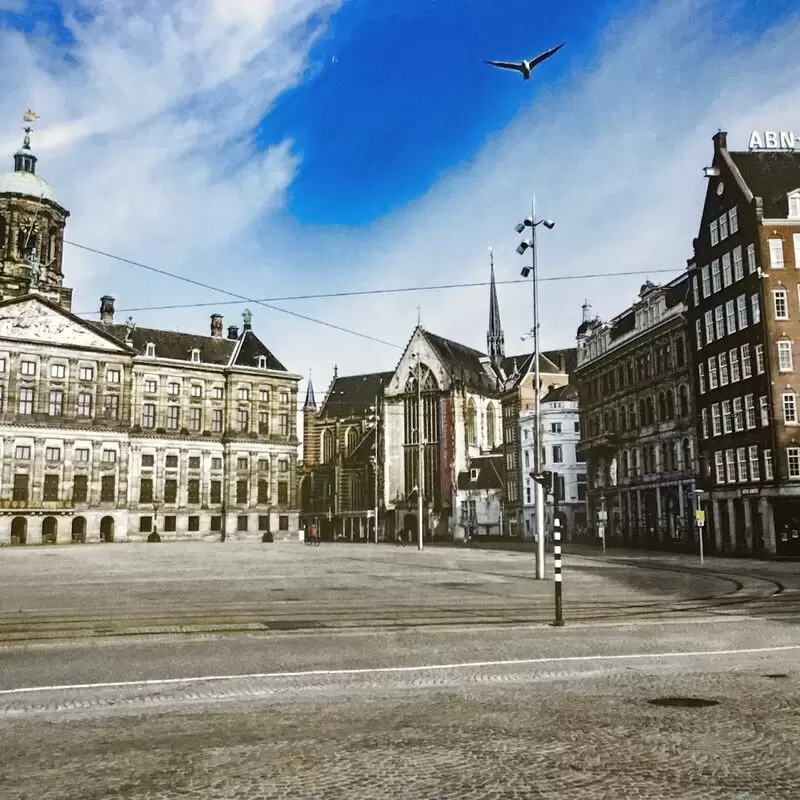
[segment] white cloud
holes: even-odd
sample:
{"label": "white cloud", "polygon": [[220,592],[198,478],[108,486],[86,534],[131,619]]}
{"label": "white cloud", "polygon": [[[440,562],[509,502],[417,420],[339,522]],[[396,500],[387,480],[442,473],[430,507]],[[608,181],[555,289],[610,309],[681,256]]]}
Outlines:
{"label": "white cloud", "polygon": [[[254,225],[266,211],[282,206],[284,192],[293,179],[300,157],[288,140],[259,153],[250,137],[277,97],[302,79],[310,46],[324,33],[324,18],[338,7],[340,0],[214,0],[178,4],[161,0],[107,3],[94,0],[83,7],[95,16],[66,15],[66,25],[75,41],[67,50],[55,48],[43,35],[28,39],[10,30],[0,31],[0,48],[19,66],[0,75],[0,115],[10,122],[31,105],[42,114],[34,140],[42,175],[56,188],[60,201],[71,210],[68,239],[213,283],[228,283],[238,261],[254,255]],[[70,248],[65,268],[76,293],[77,312],[95,304],[103,286],[128,304],[144,305],[155,296],[201,297],[202,293]],[[12,153],[20,140],[9,132],[0,143],[3,152]]]}
{"label": "white cloud", "polygon": [[[794,55],[800,34],[798,17],[751,40],[729,33],[723,2],[672,1],[611,26],[593,64],[572,59],[572,77],[548,89],[544,70],[539,84],[519,82],[520,90],[533,94],[531,104],[466,166],[445,177],[425,198],[380,224],[367,239],[348,242],[349,251],[330,266],[338,289],[346,280],[353,288],[487,280],[489,244],[494,246],[497,278],[516,279],[528,258],[514,253],[519,240],[512,227],[530,210],[530,193],[536,191],[539,214],[556,219],[556,229],[539,234],[541,277],[665,268],[684,269],[696,234],[705,188],[701,170],[712,157],[712,136],[720,126],[728,131],[730,149],[746,149],[750,129],[798,127],[786,110],[800,106],[800,64]],[[368,314],[362,300],[327,302],[325,315],[349,321],[353,327],[404,344],[415,322],[417,302],[422,306],[423,323],[432,330],[478,348],[484,347],[488,302],[485,288],[376,298]],[[647,274],[609,280],[543,282],[539,299],[544,347],[571,347],[585,297],[602,317],[609,318],[629,305]],[[334,359],[348,372],[395,366],[397,354],[393,351],[333,334],[314,352],[305,342],[289,349],[305,356],[327,380]],[[509,353],[525,351],[519,336],[532,325],[529,285],[500,286],[501,314]],[[650,279],[664,281],[673,276],[651,273]],[[570,58],[569,43],[558,57]]]}
{"label": "white cloud", "polygon": [[[685,266],[705,189],[699,170],[711,158],[711,136],[719,126],[728,129],[730,147],[746,146],[749,129],[791,127],[786,110],[800,105],[799,21],[795,19],[752,40],[728,32],[722,0],[668,0],[610,26],[593,62],[581,61],[567,45],[557,58],[570,60],[571,74],[555,86],[544,68],[536,80],[517,84],[532,100],[516,120],[417,202],[363,231],[300,229],[295,222],[267,212],[279,209],[302,156],[288,140],[260,154],[251,141],[252,131],[280,95],[307,75],[309,48],[326,29],[313,21],[335,11],[342,0],[206,0],[194,3],[159,0],[91,3],[97,17],[67,20],[76,44],[60,50],[41,33],[28,40],[10,30],[0,31],[0,48],[17,69],[0,73],[0,116],[4,122],[0,153],[12,153],[20,141],[9,123],[31,105],[42,114],[35,137],[42,172],[71,211],[68,238],[254,297],[487,279],[488,246],[493,244],[498,279],[518,278],[521,264],[513,226],[526,212],[535,189],[541,213],[557,220],[555,231],[541,231],[541,276]],[[412,331],[418,303],[429,329],[480,348],[484,343],[487,312],[485,288],[367,299],[287,302],[283,306],[404,345]],[[319,397],[337,361],[343,373],[393,368],[400,352],[252,305],[256,329],[290,369],[303,374],[312,367]],[[115,294],[120,308],[221,299],[218,308],[236,323],[242,306],[224,306],[224,297],[70,248],[65,266],[78,313],[91,310],[105,291]],[[571,346],[584,296],[604,318],[623,310],[645,276],[624,279],[542,283],[542,338],[546,347]],[[501,311],[509,352],[522,351],[519,335],[530,326],[529,286],[500,287]],[[140,323],[203,331],[213,308],[134,314]],[[326,272],[309,286],[307,264],[325,264]]]}

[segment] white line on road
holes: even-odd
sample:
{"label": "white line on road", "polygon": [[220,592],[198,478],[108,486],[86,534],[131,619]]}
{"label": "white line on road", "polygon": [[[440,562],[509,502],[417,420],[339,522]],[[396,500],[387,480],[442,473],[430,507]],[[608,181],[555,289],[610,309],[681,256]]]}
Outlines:
{"label": "white line on road", "polygon": [[497,667],[574,662],[588,662],[609,660],[683,658],[771,653],[800,650],[800,644],[768,647],[719,650],[602,655],[568,656],[423,665],[364,668],[329,669],[297,671],[196,676],[190,677],[141,680],[27,687],[0,690],[1,695],[87,689],[117,688],[159,685],[178,685],[199,682],[325,676],[337,676],[453,670],[488,667]]}

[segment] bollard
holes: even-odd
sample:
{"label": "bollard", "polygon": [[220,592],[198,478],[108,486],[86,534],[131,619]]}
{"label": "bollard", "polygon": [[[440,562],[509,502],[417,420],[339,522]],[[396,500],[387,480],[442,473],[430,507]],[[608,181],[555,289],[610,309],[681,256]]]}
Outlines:
{"label": "bollard", "polygon": [[562,607],[562,573],[561,550],[561,538],[560,521],[557,516],[553,522],[554,544],[554,578],[555,600],[555,619],[553,624],[556,628],[564,626]]}

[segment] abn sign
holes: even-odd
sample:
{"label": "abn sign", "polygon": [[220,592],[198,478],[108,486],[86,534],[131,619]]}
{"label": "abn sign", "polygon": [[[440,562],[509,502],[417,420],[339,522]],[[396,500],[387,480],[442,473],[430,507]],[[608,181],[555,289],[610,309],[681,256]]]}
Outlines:
{"label": "abn sign", "polygon": [[762,132],[758,131],[753,131],[750,136],[749,149],[754,150],[768,149],[773,150],[779,149],[784,150],[794,150],[800,142],[800,138],[796,137],[793,131],[766,131]]}

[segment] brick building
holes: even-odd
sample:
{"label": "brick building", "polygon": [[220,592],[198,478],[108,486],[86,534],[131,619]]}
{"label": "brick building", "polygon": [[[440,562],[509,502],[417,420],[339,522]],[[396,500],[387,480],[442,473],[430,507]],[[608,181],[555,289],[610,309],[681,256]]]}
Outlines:
{"label": "brick building", "polygon": [[800,297],[797,278],[800,267],[800,153],[794,150],[728,151],[725,131],[713,136],[713,160],[706,173],[709,180],[693,257],[687,262],[692,294],[688,317],[694,364],[693,379],[698,408],[697,428],[701,452],[701,476],[711,547],[718,552],[800,554],[800,414],[797,397],[800,390],[795,345],[800,339]]}

